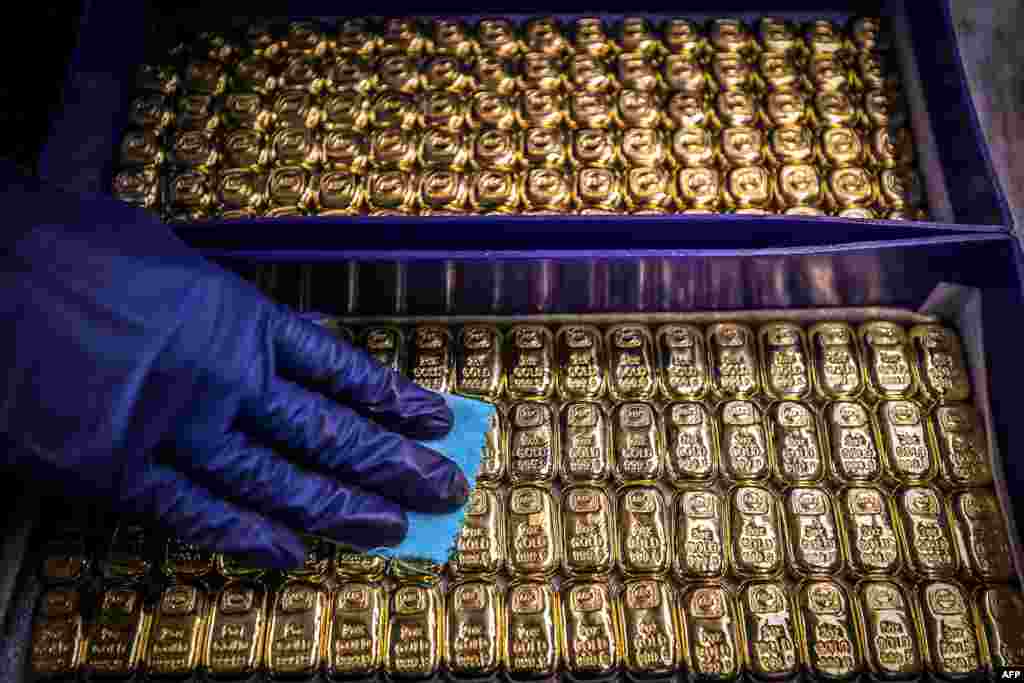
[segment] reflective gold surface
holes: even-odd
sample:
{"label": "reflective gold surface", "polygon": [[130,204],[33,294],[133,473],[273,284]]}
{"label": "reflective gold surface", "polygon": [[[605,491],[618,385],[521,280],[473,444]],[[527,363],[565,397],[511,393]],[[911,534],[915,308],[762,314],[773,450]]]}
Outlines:
{"label": "reflective gold surface", "polygon": [[686,640],[689,669],[699,676],[722,680],[733,680],[742,670],[742,649],[738,634],[738,627],[734,599],[728,589],[715,584],[704,586],[692,586],[681,595],[678,610]]}
{"label": "reflective gold surface", "polygon": [[321,666],[322,660],[324,631],[328,618],[328,595],[326,589],[304,579],[291,579],[276,591],[269,629],[267,635],[266,664],[271,674],[287,676],[310,675]]}
{"label": "reflective gold surface", "polygon": [[54,588],[42,594],[36,611],[32,634],[32,648],[29,654],[29,661],[32,673],[42,677],[55,676],[75,676],[81,664],[86,643],[81,610],[81,596],[78,590],[66,588]]}
{"label": "reflective gold surface", "polygon": [[144,604],[145,597],[140,587],[132,584],[112,585],[103,591],[97,602],[98,612],[90,632],[84,662],[89,669],[102,676],[130,677],[138,671],[147,645],[152,617],[149,607]]}
{"label": "reflective gold surface", "polygon": [[623,665],[631,674],[643,676],[673,673],[681,663],[679,632],[671,585],[664,581],[652,579],[634,579],[624,583],[618,598],[620,638],[623,648]]}
{"label": "reflective gold surface", "polygon": [[982,654],[977,625],[965,592],[959,584],[953,582],[938,581],[922,583],[917,587],[916,595],[922,620],[923,632],[926,639],[928,656],[927,664],[932,671],[944,678],[958,678],[978,674],[983,668]]}
{"label": "reflective gold surface", "polygon": [[566,670],[577,675],[599,675],[611,673],[620,661],[621,646],[613,597],[607,583],[587,582],[578,582],[563,588],[564,649],[563,664]]}
{"label": "reflective gold surface", "polygon": [[678,492],[673,505],[673,530],[675,547],[674,570],[677,576],[684,580],[719,578],[726,572],[730,540],[729,531],[730,511],[725,505],[725,498],[716,491],[695,489]]}
{"label": "reflective gold surface", "polygon": [[797,618],[793,606],[790,586],[784,581],[751,581],[743,585],[738,594],[737,603],[739,614],[738,620],[744,644],[743,663],[750,675],[759,680],[773,680],[789,678],[799,671],[799,643],[797,639]]}
{"label": "reflective gold surface", "polygon": [[203,650],[202,665],[215,677],[246,676],[262,669],[264,640],[268,617],[268,592],[263,584],[253,581],[232,581],[225,585],[213,598],[206,643]]}
{"label": "reflective gold surface", "polygon": [[804,659],[813,675],[842,679],[851,677],[862,671],[864,662],[862,645],[858,632],[856,617],[849,593],[842,584],[829,580],[810,580],[801,584],[797,593],[797,603],[802,616]]}
{"label": "reflective gold surface", "polygon": [[508,673],[513,680],[525,680],[554,673],[561,663],[563,623],[561,617],[561,600],[557,591],[547,582],[522,582],[510,587],[507,600],[508,610]]}
{"label": "reflective gold surface", "polygon": [[483,676],[495,673],[503,661],[506,620],[503,595],[495,584],[480,582],[465,582],[450,588],[448,595],[445,660],[452,676]]}
{"label": "reflective gold surface", "polygon": [[417,585],[405,585],[398,587],[392,595],[388,611],[388,622],[386,632],[386,666],[394,676],[411,678],[426,678],[436,673],[441,663],[445,621],[443,599],[437,588]]}

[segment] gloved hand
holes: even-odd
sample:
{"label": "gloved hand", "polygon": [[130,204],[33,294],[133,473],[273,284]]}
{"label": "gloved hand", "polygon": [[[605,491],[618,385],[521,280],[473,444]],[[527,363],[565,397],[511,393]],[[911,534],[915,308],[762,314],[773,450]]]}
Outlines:
{"label": "gloved hand", "polygon": [[248,283],[204,260],[148,214],[107,198],[64,194],[22,177],[0,172],[3,211],[8,218],[0,280],[0,352],[9,366],[0,393],[0,430],[10,444],[0,461],[37,486],[106,501],[118,512],[147,517],[185,540],[213,550],[244,555],[270,566],[287,567],[300,563],[305,549],[295,532],[315,533],[361,548],[398,544],[408,528],[404,510],[448,513],[468,497],[467,481],[455,463],[411,440],[443,437],[453,418],[442,397],[417,386],[262,295]]}

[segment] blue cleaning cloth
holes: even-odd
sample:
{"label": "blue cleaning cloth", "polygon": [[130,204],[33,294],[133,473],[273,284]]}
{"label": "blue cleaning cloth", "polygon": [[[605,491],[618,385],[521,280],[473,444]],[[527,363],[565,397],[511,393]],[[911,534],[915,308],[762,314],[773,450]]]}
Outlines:
{"label": "blue cleaning cloth", "polygon": [[[445,395],[445,399],[452,411],[454,418],[452,430],[444,439],[420,442],[451,459],[462,468],[471,490],[475,488],[487,432],[496,409],[493,405],[453,395]],[[407,537],[396,547],[372,549],[369,553],[390,558],[430,560],[439,564],[447,562],[464,518],[464,505],[455,511],[445,514],[435,514],[412,512],[407,513],[409,525]]]}

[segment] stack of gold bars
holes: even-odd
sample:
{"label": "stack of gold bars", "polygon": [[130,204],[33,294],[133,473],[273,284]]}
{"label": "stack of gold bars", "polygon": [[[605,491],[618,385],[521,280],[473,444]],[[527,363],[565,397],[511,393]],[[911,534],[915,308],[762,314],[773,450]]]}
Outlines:
{"label": "stack of gold bars", "polygon": [[[304,568],[284,574],[269,573],[171,541],[160,554],[147,554],[143,529],[124,525],[94,568],[75,533],[58,536],[47,550],[42,579],[48,584],[37,613],[31,664],[39,675],[149,676],[292,677],[487,680],[669,679],[783,681],[803,674],[832,682],[870,675],[875,680],[912,679],[925,672],[955,682],[1024,663],[1024,602],[1017,586],[1010,537],[996,492],[983,417],[971,402],[971,383],[957,332],[941,325],[827,321],[805,326],[787,322],[643,325],[429,324],[330,329],[431,389],[482,398],[500,407],[487,439],[479,483],[467,504],[465,524],[446,567],[360,555],[313,539]],[[95,572],[103,578],[88,619],[83,619],[83,581]],[[161,576],[154,600],[147,602],[143,578]]]}
{"label": "stack of gold bars", "polygon": [[700,24],[683,18],[622,17],[613,24],[591,16],[564,21],[545,16],[519,22],[506,19],[346,19],[334,26],[298,21],[276,29],[253,25],[242,35],[207,33],[174,49],[165,62],[140,68],[112,189],[119,199],[158,211],[171,222],[309,215],[353,216],[499,214],[565,215],[700,213],[777,214],[925,220],[925,202],[900,78],[878,18],[858,18],[844,28],[826,19],[799,24],[767,16],[750,25],[730,18]]}

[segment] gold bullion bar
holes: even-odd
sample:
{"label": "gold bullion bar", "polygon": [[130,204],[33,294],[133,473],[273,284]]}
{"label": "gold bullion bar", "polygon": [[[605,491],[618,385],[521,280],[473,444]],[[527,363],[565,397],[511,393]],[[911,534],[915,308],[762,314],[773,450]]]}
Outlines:
{"label": "gold bullion bar", "polygon": [[381,669],[384,653],[384,627],[387,615],[387,601],[384,589],[379,583],[362,580],[355,580],[341,583],[332,594],[333,613],[329,615],[326,639],[326,670],[329,677],[337,679],[372,676]]}
{"label": "gold bullion bar", "polygon": [[215,678],[248,677],[263,668],[264,639],[268,617],[268,592],[264,585],[256,580],[228,581],[212,600],[211,616],[200,664]]}
{"label": "gold bullion bar", "polygon": [[427,586],[438,586],[441,582],[441,577],[445,566],[428,559],[416,558],[393,558],[388,562],[386,575],[400,583],[414,583]]}
{"label": "gold bullion bar", "polygon": [[925,578],[955,577],[960,567],[958,555],[946,510],[938,491],[926,485],[902,488],[895,496],[902,541],[907,553],[908,569],[917,576]]}
{"label": "gold bullion bar", "polygon": [[456,678],[476,678],[489,676],[497,672],[503,663],[505,622],[503,596],[498,585],[493,582],[473,581],[459,584],[449,589],[450,601],[447,611],[446,649],[444,658],[450,675]]}
{"label": "gold bullion bar", "polygon": [[564,624],[563,667],[571,674],[584,677],[608,675],[614,671],[620,662],[621,652],[615,607],[608,583],[590,582],[571,583],[565,590],[563,610]]}
{"label": "gold bullion bar", "polygon": [[209,607],[207,589],[200,584],[174,582],[166,587],[162,593],[154,617],[152,631],[145,660],[148,675],[152,677],[183,677],[198,666],[207,635]]}
{"label": "gold bullion bar", "polygon": [[899,325],[889,322],[880,321],[865,323],[858,328],[858,334],[864,355],[864,373],[868,390],[878,398],[910,398],[917,389],[914,379],[911,354],[905,330]]}
{"label": "gold bullion bar", "polygon": [[443,598],[437,586],[401,585],[394,590],[388,612],[386,668],[389,675],[398,678],[429,678],[437,673],[441,665],[445,623]]}
{"label": "gold bullion bar", "polygon": [[729,517],[721,494],[713,490],[695,489],[677,492],[673,507],[674,520],[673,531],[675,540],[674,567],[675,574],[682,580],[718,579],[726,572],[726,554],[729,543]]}
{"label": "gold bullion bar", "polygon": [[471,324],[463,327],[459,334],[455,357],[456,374],[455,379],[455,392],[469,396],[493,400],[500,396],[503,386],[502,334],[495,326],[480,324]]}
{"label": "gold bullion bar", "polygon": [[903,551],[889,493],[873,486],[851,486],[842,489],[836,497],[846,541],[849,571],[856,576],[889,576],[899,574],[903,566]]}
{"label": "gold bullion bar", "polygon": [[719,417],[721,425],[721,466],[723,476],[734,481],[756,481],[766,479],[770,474],[769,450],[760,408],[752,401],[734,400],[722,403],[719,409]]}
{"label": "gold bullion bar", "polygon": [[970,397],[970,381],[959,336],[954,330],[938,325],[918,325],[910,328],[909,335],[916,358],[915,368],[920,386],[925,393],[935,399],[943,401],[964,401]]}
{"label": "gold bullion bar", "polygon": [[606,380],[604,343],[599,330],[592,325],[568,325],[559,328],[555,334],[557,366],[559,370],[557,386],[559,394],[564,400],[590,400],[600,398],[605,390]]}
{"label": "gold bullion bar", "polygon": [[864,654],[868,670],[880,680],[915,677],[922,672],[923,658],[918,626],[915,619],[913,603],[905,587],[894,580],[866,580],[856,584],[854,604],[858,610],[864,634]]}
{"label": "gold bullion bar", "polygon": [[671,399],[682,400],[698,400],[704,397],[708,389],[709,381],[706,350],[703,335],[698,327],[691,325],[672,324],[659,327],[655,333],[659,371],[658,378],[660,389],[663,395]]}
{"label": "gold bullion bar", "polygon": [[97,676],[130,678],[138,672],[147,645],[152,617],[150,610],[144,604],[145,597],[140,586],[126,583],[106,587],[99,600],[99,613],[90,631],[85,657],[85,666]]}
{"label": "gold bullion bar", "polygon": [[797,620],[790,595],[791,589],[787,582],[781,581],[747,581],[739,590],[737,602],[741,640],[744,645],[743,656],[743,665],[754,680],[767,682],[790,679],[799,672],[800,658],[798,653]]}
{"label": "gold bullion bar", "polygon": [[819,575],[834,575],[842,569],[845,561],[843,544],[831,496],[825,489],[816,487],[792,487],[785,493],[786,525],[788,531],[787,544],[789,568],[797,574],[808,576]]}
{"label": "gold bullion bar", "polygon": [[222,577],[227,579],[242,578],[256,578],[266,574],[265,568],[253,563],[242,557],[218,553],[215,556],[215,566],[218,574]]}
{"label": "gold bullion bar", "polygon": [[682,659],[679,643],[678,617],[675,611],[671,585],[667,581],[652,579],[633,579],[625,582],[618,598],[618,622],[624,667],[630,674],[641,677],[665,675],[675,673],[680,666]]}
{"label": "gold bullion bar", "polygon": [[988,442],[984,424],[981,414],[975,407],[968,404],[955,404],[937,407],[933,414],[933,424],[938,442],[940,476],[943,484],[950,486],[984,486],[992,483],[992,473]]}
{"label": "gold bullion bar", "polygon": [[757,393],[760,388],[757,352],[754,333],[748,326],[734,323],[718,323],[710,326],[706,332],[706,344],[709,351],[712,388],[714,392],[723,396],[740,399],[747,398]]}
{"label": "gold bullion bar", "polygon": [[125,168],[116,174],[112,182],[112,190],[114,197],[131,205],[143,208],[154,209],[158,208],[160,191],[160,177],[155,167]]}
{"label": "gold bullion bar", "polygon": [[781,322],[763,326],[757,331],[763,362],[762,368],[764,388],[767,394],[777,399],[794,400],[805,398],[811,390],[811,373],[807,350],[807,342],[804,332],[798,325]]}
{"label": "gold bullion bar", "polygon": [[900,483],[909,484],[928,483],[935,477],[938,467],[933,436],[931,428],[921,407],[913,401],[901,400],[893,400],[880,402],[877,408],[877,418],[883,440],[887,473]]}
{"label": "gold bullion bar", "polygon": [[508,451],[508,475],[513,483],[530,482],[550,482],[555,478],[560,462],[558,426],[551,405],[546,403],[522,402],[511,405],[509,411],[509,420],[511,424]]}
{"label": "gold bullion bar", "polygon": [[558,508],[551,493],[546,489],[532,485],[520,485],[512,488],[509,497],[509,507],[507,529],[509,548],[508,560],[512,572],[523,575],[548,575],[556,571],[560,565],[562,553]]}
{"label": "gold bullion bar", "polygon": [[489,419],[489,428],[486,434],[479,470],[477,476],[480,483],[497,483],[504,477],[507,467],[507,435],[508,431],[507,418],[499,406]]}
{"label": "gold bullion bar", "polygon": [[733,597],[727,588],[716,584],[688,587],[681,597],[679,605],[680,619],[685,640],[690,672],[700,679],[726,681],[735,679],[741,671],[741,645],[737,632],[736,616]]}
{"label": "gold bullion bar", "polygon": [[373,358],[383,365],[398,372],[404,372],[405,366],[405,339],[402,330],[396,327],[371,327],[365,331],[362,340],[362,345]]}
{"label": "gold bullion bar", "polygon": [[677,402],[666,405],[663,415],[666,438],[666,468],[670,483],[678,485],[711,481],[717,476],[719,469],[719,447],[718,432],[715,420],[703,404],[698,402]]}
{"label": "gold bullion bar", "polygon": [[63,525],[57,528],[52,538],[44,544],[41,571],[41,577],[47,584],[59,584],[75,582],[84,577],[91,567],[91,560],[84,529],[76,525]]}
{"label": "gold bullion bar", "polygon": [[957,583],[949,581],[935,581],[918,584],[916,596],[927,646],[927,666],[935,676],[947,680],[971,679],[982,673],[984,665],[978,634],[978,625],[970,607],[964,589]]}
{"label": "gold bullion bar", "polygon": [[561,635],[563,631],[559,594],[549,583],[525,582],[512,585],[508,590],[507,669],[509,677],[513,680],[525,680],[552,675],[557,671],[561,657]]}
{"label": "gold bullion bar", "polygon": [[266,664],[271,675],[276,677],[313,675],[319,669],[322,662],[322,648],[327,612],[328,597],[326,589],[321,586],[304,579],[293,578],[286,581],[277,592],[268,634],[266,649]]}
{"label": "gold bullion bar", "polygon": [[999,502],[995,495],[988,489],[971,489],[953,494],[949,499],[950,515],[958,542],[964,570],[977,581],[998,582],[1008,582],[1015,577],[1008,534]]}
{"label": "gold bullion bar", "polygon": [[566,483],[595,481],[599,482],[609,479],[612,469],[612,447],[608,417],[600,404],[595,402],[575,402],[564,405],[560,413],[560,427],[562,446],[561,468],[560,473],[562,481]]}
{"label": "gold bullion bar", "polygon": [[370,555],[342,545],[337,545],[334,549],[334,573],[340,580],[353,580],[378,581],[384,576],[387,563],[386,558],[376,555]]}
{"label": "gold bullion bar", "polygon": [[850,679],[861,673],[864,665],[862,647],[858,633],[857,618],[847,590],[843,585],[831,580],[807,580],[800,585],[797,594],[797,602],[801,617],[802,632],[801,636],[802,655],[812,675],[826,679]]}
{"label": "gold bullion bar", "polygon": [[759,578],[775,575],[784,568],[784,539],[782,511],[775,495],[769,489],[755,485],[739,485],[730,490],[729,497],[730,519],[729,558],[730,569],[739,577]]}
{"label": "gold bullion bar", "polygon": [[562,490],[562,521],[564,554],[562,567],[565,574],[578,578],[607,574],[616,563],[615,536],[617,529],[615,512],[612,502],[603,487],[579,483]]}
{"label": "gold bullion bar", "polygon": [[616,400],[645,400],[653,397],[656,387],[653,342],[650,332],[643,326],[631,324],[615,325],[606,332],[606,343],[609,355],[609,372],[608,379],[610,396]]}
{"label": "gold bullion bar", "polygon": [[627,576],[646,576],[663,574],[670,568],[672,543],[670,509],[662,493],[655,485],[625,485],[617,493],[617,547],[620,570]]}
{"label": "gold bullion bar", "polygon": [[612,415],[613,442],[612,459],[615,478],[621,482],[659,480],[663,471],[662,456],[663,448],[658,417],[652,404],[641,402],[626,402],[616,406]]}
{"label": "gold bullion bar", "polygon": [[449,560],[449,567],[455,575],[478,575],[491,576],[502,570],[505,562],[505,549],[504,528],[505,516],[501,497],[493,488],[479,486],[471,493],[465,509],[465,518],[456,540],[455,551]]}
{"label": "gold bullion bar", "polygon": [[451,390],[453,378],[452,337],[447,328],[439,325],[420,325],[412,332],[413,342],[410,357],[410,374],[413,381],[425,388],[438,393],[445,393]]}
{"label": "gold bullion bar", "polygon": [[165,575],[178,578],[197,577],[203,576],[211,572],[214,567],[214,561],[212,553],[194,544],[187,543],[178,538],[171,538],[166,541],[161,569]]}
{"label": "gold bullion bar", "polygon": [[101,570],[105,578],[135,578],[147,575],[153,566],[149,558],[149,542],[146,529],[138,524],[119,524],[114,533],[104,559],[101,564]]}
{"label": "gold bullion bar", "polygon": [[766,413],[766,422],[772,471],[776,479],[784,485],[815,483],[822,480],[826,472],[826,462],[816,412],[806,404],[790,401],[782,401],[771,406]]}
{"label": "gold bullion bar", "polygon": [[509,397],[513,399],[549,399],[554,391],[555,375],[553,334],[546,327],[539,325],[518,325],[509,330],[507,337],[508,352],[506,389]]}
{"label": "gold bullion bar", "polygon": [[824,409],[824,414],[831,455],[833,477],[846,482],[866,482],[878,480],[882,473],[882,464],[876,431],[871,415],[861,404],[849,401],[839,401],[828,404]]}
{"label": "gold bullion bar", "polygon": [[978,622],[991,666],[997,671],[1009,667],[1024,667],[1024,602],[1019,589],[1005,585],[989,585],[976,588],[974,595],[974,603]]}
{"label": "gold bullion bar", "polygon": [[74,677],[81,666],[85,643],[81,610],[81,595],[76,588],[52,588],[43,594],[35,614],[30,655],[30,670],[38,677]]}

